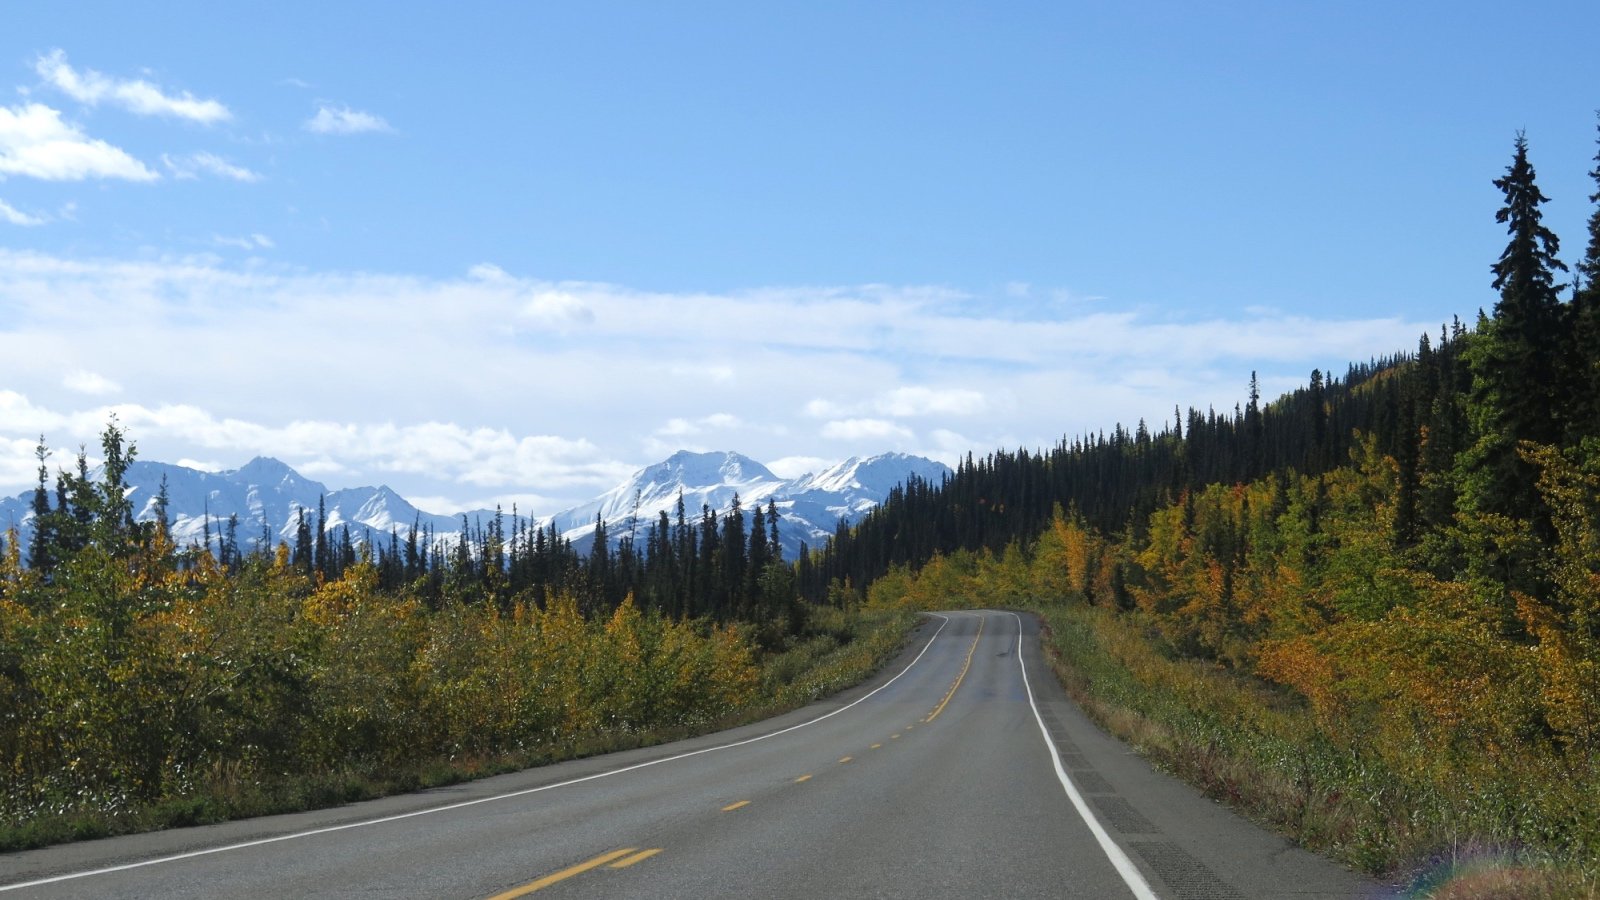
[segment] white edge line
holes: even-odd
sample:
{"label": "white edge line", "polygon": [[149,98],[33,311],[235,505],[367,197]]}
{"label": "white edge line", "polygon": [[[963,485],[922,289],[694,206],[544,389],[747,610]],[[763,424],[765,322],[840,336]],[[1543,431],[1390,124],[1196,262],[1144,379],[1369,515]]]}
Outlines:
{"label": "white edge line", "polygon": [[1119,874],[1138,900],[1159,900],[1141,873],[1124,851],[1109,835],[1094,815],[1072,781],[1065,769],[1055,743],[1051,738],[1035,701],[1023,659],[1022,624],[1020,615],[1011,612],[1018,622],[1017,656],[1030,706],[1050,754],[1057,777],[1074,806]]}
{"label": "white edge line", "polygon": [[929,612],[943,620],[928,642],[912,661],[891,679],[851,703],[810,720],[758,736],[551,784],[404,813],[175,854],[129,863],[0,886],[0,893],[88,877],[113,873],[313,836],[392,822],[425,815],[456,810],[485,803],[524,796],[612,776],[709,753],[743,746],[785,734],[817,723],[849,710],[890,686],[919,662],[949,622],[949,617]]}

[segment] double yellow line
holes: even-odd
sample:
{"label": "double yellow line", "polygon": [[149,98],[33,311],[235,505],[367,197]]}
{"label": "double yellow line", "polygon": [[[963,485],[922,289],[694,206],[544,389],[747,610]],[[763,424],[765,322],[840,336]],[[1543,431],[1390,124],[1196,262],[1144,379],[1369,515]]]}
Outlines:
{"label": "double yellow line", "polygon": [[508,891],[493,896],[489,900],[513,900],[609,863],[611,868],[621,869],[642,861],[662,852],[661,848],[643,849],[628,847],[614,850]]}
{"label": "double yellow line", "polygon": [[961,684],[970,667],[976,649],[982,634],[986,618],[979,618],[980,625],[971,647],[967,655],[963,668],[947,693],[932,713],[922,721],[928,723],[934,720],[942,712]]}

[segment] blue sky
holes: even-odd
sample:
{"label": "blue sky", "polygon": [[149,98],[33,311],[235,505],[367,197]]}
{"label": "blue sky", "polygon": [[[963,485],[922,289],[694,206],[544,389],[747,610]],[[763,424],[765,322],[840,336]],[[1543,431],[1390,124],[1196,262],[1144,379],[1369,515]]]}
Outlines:
{"label": "blue sky", "polygon": [[1600,91],[1600,7],[1584,3],[1452,4],[813,4],[778,12],[757,4],[283,4],[244,8],[212,3],[28,5],[8,9],[0,47],[0,355],[0,492],[26,488],[37,434],[72,449],[117,410],[148,457],[233,468],[259,452],[278,456],[334,486],[386,482],[442,511],[502,500],[544,513],[592,495],[677,447],[738,449],[794,472],[849,455],[897,449],[950,458],[1168,414],[1174,405],[1232,407],[1254,369],[1271,391],[1293,388],[1309,371],[1412,346],[1420,330],[1493,304],[1487,268],[1503,244],[1491,180],[1505,168],[1516,129],[1524,129],[1568,260],[1581,251]]}

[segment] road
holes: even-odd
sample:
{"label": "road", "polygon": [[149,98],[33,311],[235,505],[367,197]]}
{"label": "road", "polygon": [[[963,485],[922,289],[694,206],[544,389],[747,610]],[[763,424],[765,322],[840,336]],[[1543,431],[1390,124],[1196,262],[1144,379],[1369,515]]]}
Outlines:
{"label": "road", "polygon": [[1050,676],[1041,657],[1035,619],[1000,610],[930,615],[903,655],[874,680],[843,695],[759,724],[659,747],[581,760],[447,788],[327,810],[82,843],[0,857],[0,897],[381,897],[385,898],[846,897],[1256,898],[1385,896],[1382,887],[1259,830],[1150,767],[1083,717]]}

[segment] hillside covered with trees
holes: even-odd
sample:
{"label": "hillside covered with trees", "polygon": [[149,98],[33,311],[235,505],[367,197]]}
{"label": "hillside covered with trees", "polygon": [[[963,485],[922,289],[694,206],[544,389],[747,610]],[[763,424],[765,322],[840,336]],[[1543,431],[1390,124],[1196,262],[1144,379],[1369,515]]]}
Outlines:
{"label": "hillside covered with trees", "polygon": [[[1039,603],[1062,597],[1083,613],[1053,620],[1087,659],[1114,650],[1098,680],[1072,660],[1090,702],[1108,697],[1189,736],[1162,738],[1166,761],[1236,802],[1253,791],[1263,818],[1375,871],[1397,871],[1438,854],[1465,858],[1477,853],[1576,866],[1585,891],[1594,889],[1600,830],[1593,799],[1600,795],[1600,207],[1590,217],[1586,248],[1569,273],[1547,226],[1527,142],[1520,134],[1499,188],[1509,242],[1490,270],[1499,301],[1470,327],[1458,321],[1421,338],[1415,351],[1351,366],[1341,379],[1312,372],[1308,386],[1263,405],[1252,382],[1247,404],[1228,413],[1191,411],[1153,432],[1146,424],[1066,441],[1045,453],[1003,452],[965,461],[945,484],[910,484],[799,569],[800,588],[811,598],[867,596],[880,605]],[[1223,776],[1220,756],[1244,768]],[[1527,885],[1497,896],[1531,896]]]}

